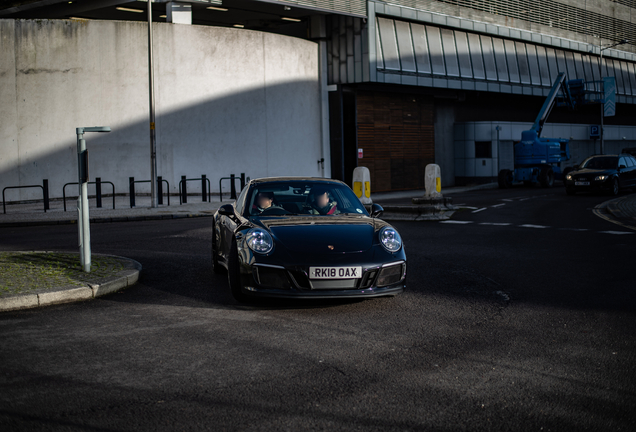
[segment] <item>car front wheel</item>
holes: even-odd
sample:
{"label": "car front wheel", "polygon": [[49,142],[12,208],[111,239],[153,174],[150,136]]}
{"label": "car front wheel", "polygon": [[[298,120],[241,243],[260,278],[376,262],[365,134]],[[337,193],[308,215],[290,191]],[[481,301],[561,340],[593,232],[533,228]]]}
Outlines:
{"label": "car front wheel", "polygon": [[617,178],[614,178],[612,181],[611,187],[609,191],[610,195],[615,196],[617,196],[619,192],[620,188],[619,187],[619,183]]}
{"label": "car front wheel", "polygon": [[215,226],[213,223],[212,242],[212,248],[211,252],[212,256],[212,266],[214,274],[220,274],[224,272],[225,268],[219,263],[218,256],[218,252],[216,238],[216,231]]}
{"label": "car front wheel", "polygon": [[251,301],[251,298],[243,293],[240,275],[240,271],[237,246],[235,239],[234,241],[233,239],[228,258],[228,283],[233,297],[240,303],[247,303]]}

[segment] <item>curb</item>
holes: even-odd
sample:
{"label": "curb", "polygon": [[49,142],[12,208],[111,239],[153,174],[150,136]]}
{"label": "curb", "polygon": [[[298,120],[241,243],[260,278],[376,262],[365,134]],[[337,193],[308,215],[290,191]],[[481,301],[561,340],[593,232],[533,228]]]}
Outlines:
{"label": "curb", "polygon": [[[122,222],[145,221],[154,220],[175,219],[204,217],[212,217],[214,214],[204,213],[194,213],[190,214],[178,214],[156,215],[131,216],[96,218],[89,218],[90,223],[103,223]],[[35,221],[13,222],[0,222],[0,228],[7,227],[23,227],[36,226],[59,225],[73,225],[77,224],[77,219],[64,219],[62,220],[45,220]]]}
{"label": "curb", "polygon": [[[607,201],[606,210],[619,219],[628,220],[636,223],[636,217],[633,215],[627,214],[620,208],[619,203],[624,201],[628,201],[631,197],[620,197],[622,198],[615,199],[608,202]],[[636,198],[632,198],[632,199],[636,201]],[[636,209],[636,204],[634,206]]]}
{"label": "curb", "polygon": [[[376,194],[372,193],[371,198],[374,203],[384,200],[420,197],[425,196],[426,190],[422,189],[423,190],[414,190],[394,192],[380,192]],[[450,187],[446,189],[442,188],[442,195],[450,195],[458,193],[462,193],[480,190],[494,189],[498,189],[498,183],[487,183],[478,185]]]}
{"label": "curb", "polygon": [[87,283],[86,286],[69,286],[43,290],[36,290],[27,294],[18,294],[4,297],[0,297],[0,312],[28,309],[57,304],[89,300],[105,295],[110,294],[137,283],[142,267],[140,263],[132,259],[119,256],[104,254],[92,254],[97,256],[112,257],[123,261],[124,269],[120,271],[114,276],[102,279],[100,283]]}
{"label": "curb", "polygon": [[423,221],[428,220],[437,221],[450,219],[456,209],[450,209],[443,206],[423,205],[413,205],[411,206],[388,206],[384,207],[384,212],[380,215],[380,219],[385,220]]}
{"label": "curb", "polygon": [[[632,195],[625,197],[621,197],[606,201],[600,204],[593,209],[593,213],[597,216],[610,222],[628,229],[636,230],[636,213],[627,214],[620,208],[618,204],[624,201],[632,200],[636,201],[636,195]],[[636,211],[636,203],[633,204]]]}

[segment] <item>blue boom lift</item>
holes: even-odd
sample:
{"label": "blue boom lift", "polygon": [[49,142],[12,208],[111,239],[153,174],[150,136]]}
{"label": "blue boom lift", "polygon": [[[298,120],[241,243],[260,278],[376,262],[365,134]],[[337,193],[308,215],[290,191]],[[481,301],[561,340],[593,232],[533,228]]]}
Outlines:
{"label": "blue boom lift", "polygon": [[[499,172],[498,181],[500,188],[509,188],[513,183],[522,182],[526,184],[540,183],[544,187],[551,187],[555,179],[562,179],[564,174],[561,170],[561,162],[570,160],[569,139],[561,138],[544,138],[540,136],[544,125],[554,105],[567,106],[574,109],[578,103],[597,102],[585,99],[584,84],[582,80],[565,81],[565,73],[561,72],[557,77],[531,129],[522,132],[521,141],[514,145],[514,170],[504,169]],[[559,90],[564,94],[557,101]],[[571,87],[576,93],[573,98]]]}

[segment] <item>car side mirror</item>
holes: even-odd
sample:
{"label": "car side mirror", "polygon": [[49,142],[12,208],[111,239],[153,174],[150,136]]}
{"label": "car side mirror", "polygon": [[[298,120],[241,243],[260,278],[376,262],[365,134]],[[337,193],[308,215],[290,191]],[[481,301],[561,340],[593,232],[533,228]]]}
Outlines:
{"label": "car side mirror", "polygon": [[226,205],[222,205],[218,210],[218,212],[220,215],[229,216],[233,216],[234,214],[234,208],[232,204],[224,204]]}
{"label": "car side mirror", "polygon": [[384,210],[382,206],[374,203],[371,208],[371,217],[374,218],[378,217],[382,214]]}
{"label": "car side mirror", "polygon": [[624,169],[627,167],[625,165],[621,165],[620,164],[619,169]]}

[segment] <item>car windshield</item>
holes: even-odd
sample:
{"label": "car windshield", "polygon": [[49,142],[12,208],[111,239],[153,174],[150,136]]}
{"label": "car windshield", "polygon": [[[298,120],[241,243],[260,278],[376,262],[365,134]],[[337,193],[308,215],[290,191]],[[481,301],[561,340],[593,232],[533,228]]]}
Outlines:
{"label": "car windshield", "polygon": [[250,191],[246,201],[244,216],[248,217],[261,215],[266,216],[301,215],[330,216],[341,214],[369,215],[360,201],[349,187],[340,183],[320,181],[285,181],[256,183]]}
{"label": "car windshield", "polygon": [[614,156],[603,156],[599,157],[591,157],[586,160],[581,164],[581,168],[596,169],[616,169],[618,162],[618,157]]}

